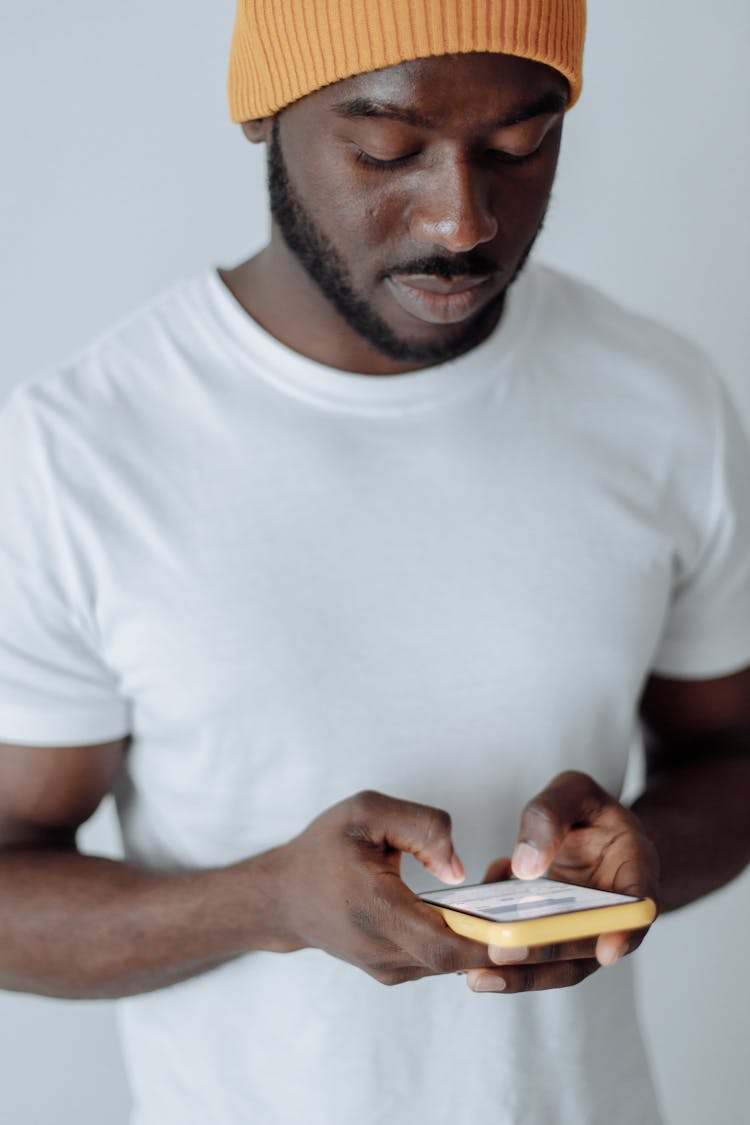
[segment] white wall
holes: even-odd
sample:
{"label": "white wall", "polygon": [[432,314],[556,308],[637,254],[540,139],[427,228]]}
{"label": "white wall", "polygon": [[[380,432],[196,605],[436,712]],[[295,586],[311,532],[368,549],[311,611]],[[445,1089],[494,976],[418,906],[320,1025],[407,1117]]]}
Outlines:
{"label": "white wall", "polygon": [[[84,0],[6,5],[0,35],[0,112],[2,119],[0,202],[0,398],[17,381],[54,362],[163,286],[212,262],[229,264],[261,244],[266,232],[262,153],[249,147],[225,117],[223,86],[233,0],[135,0],[119,5]],[[571,116],[560,180],[539,255],[587,277],[630,303],[692,334],[722,362],[746,417],[750,421],[750,315],[750,230],[748,219],[750,77],[745,63],[750,43],[750,7],[745,0],[628,0],[592,0],[586,97]],[[745,961],[750,912],[748,874],[729,889],[675,916],[660,920],[639,956],[643,1008],[670,1125],[720,1125],[747,1119],[748,1080]],[[128,1100],[109,1004],[76,1004],[0,995],[0,1121],[5,1125],[77,1125],[81,1122],[125,1123]],[[86,836],[91,849],[112,847],[112,825],[106,810]]]}

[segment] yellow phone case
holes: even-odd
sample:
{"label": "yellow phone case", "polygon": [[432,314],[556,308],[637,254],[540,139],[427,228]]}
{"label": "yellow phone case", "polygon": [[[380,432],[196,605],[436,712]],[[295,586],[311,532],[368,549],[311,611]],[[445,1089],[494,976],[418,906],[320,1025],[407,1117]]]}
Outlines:
{"label": "yellow phone case", "polygon": [[458,934],[489,945],[510,948],[556,944],[606,933],[635,930],[647,927],[654,921],[657,912],[655,903],[649,897],[635,902],[587,909],[515,922],[495,922],[434,904],[430,904],[442,915],[448,926]]}

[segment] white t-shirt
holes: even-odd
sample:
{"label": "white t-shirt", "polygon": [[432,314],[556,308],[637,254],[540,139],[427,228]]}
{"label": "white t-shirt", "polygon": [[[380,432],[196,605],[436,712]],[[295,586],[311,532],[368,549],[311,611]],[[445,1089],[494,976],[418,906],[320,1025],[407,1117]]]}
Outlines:
{"label": "white t-shirt", "polygon": [[[399,376],[366,376],[325,368],[285,348],[246,316],[214,271],[186,281],[108,333],[64,367],[19,387],[0,416],[0,741],[55,745],[101,742],[131,733],[133,741],[117,794],[126,854],[141,864],[180,869],[226,864],[286,841],[333,803],[366,787],[448,809],[471,883],[514,844],[521,805],[562,768],[582,769],[617,794],[637,729],[636,704],[649,671],[690,679],[724,675],[750,663],[750,516],[747,451],[711,366],[690,345],[568,278],[532,265],[513,288],[501,326],[491,339],[459,361]],[[634,1009],[631,959],[573,989],[508,997],[475,995],[455,975],[389,988],[317,950],[286,955],[257,952],[183,984],[120,1003],[124,1045],[135,1097],[134,1125],[291,1125],[412,1125],[416,1121],[511,1125],[653,1125],[659,1117]],[[404,876],[418,890],[436,885],[412,860]]]}

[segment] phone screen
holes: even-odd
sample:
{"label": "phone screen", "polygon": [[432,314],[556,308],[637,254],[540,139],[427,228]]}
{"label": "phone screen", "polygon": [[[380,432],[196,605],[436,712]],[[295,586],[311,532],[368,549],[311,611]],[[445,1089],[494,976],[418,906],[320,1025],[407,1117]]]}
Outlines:
{"label": "phone screen", "polygon": [[534,880],[509,880],[500,882],[426,892],[418,896],[428,903],[464,912],[487,920],[510,923],[565,913],[582,911],[608,906],[638,902],[637,898],[541,878]]}

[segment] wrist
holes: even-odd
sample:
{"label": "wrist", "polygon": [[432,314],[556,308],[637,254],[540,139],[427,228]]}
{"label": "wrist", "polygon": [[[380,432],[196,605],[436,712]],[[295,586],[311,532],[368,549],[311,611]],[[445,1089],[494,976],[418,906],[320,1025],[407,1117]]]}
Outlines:
{"label": "wrist", "polygon": [[282,845],[223,869],[222,895],[230,919],[234,919],[241,954],[255,951],[292,952],[305,946],[294,929],[294,920],[291,913],[290,867],[288,845]]}

